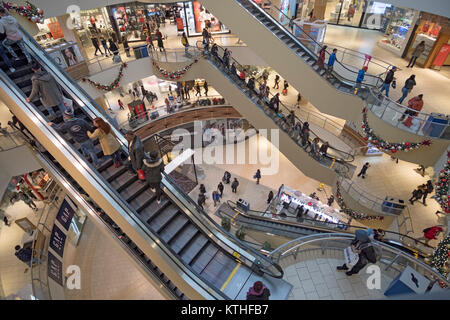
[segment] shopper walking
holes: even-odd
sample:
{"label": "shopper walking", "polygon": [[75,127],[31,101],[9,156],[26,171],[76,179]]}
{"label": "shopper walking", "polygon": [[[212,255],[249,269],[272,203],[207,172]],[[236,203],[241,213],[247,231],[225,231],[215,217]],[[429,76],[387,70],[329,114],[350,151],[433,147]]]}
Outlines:
{"label": "shopper walking", "polygon": [[93,120],[93,124],[96,128],[93,133],[87,130],[87,134],[91,140],[98,139],[102,149],[104,156],[111,156],[113,160],[113,164],[116,169],[122,165],[121,156],[121,146],[113,132],[110,125],[101,118],[96,118]]}
{"label": "shopper walking", "polygon": [[428,245],[431,240],[437,240],[437,238],[439,235],[443,230],[443,228],[439,226],[432,226],[434,227],[430,227],[423,230],[423,237],[418,238],[416,239],[416,243],[421,240],[425,240],[425,243]]}
{"label": "shopper walking", "polygon": [[423,184],[419,186],[414,190],[413,189],[412,196],[409,200],[409,201],[413,206],[414,202],[421,199],[423,195],[425,190],[426,190],[426,186],[427,185]]}
{"label": "shopper walking", "polygon": [[6,9],[0,6],[0,34],[6,34],[6,38],[2,42],[2,44],[5,48],[16,61],[20,59],[17,54],[11,46],[15,44],[19,47],[22,52],[26,57],[28,64],[32,64],[32,60],[30,55],[26,49],[23,39],[22,33],[19,30],[19,25],[16,19],[10,15],[7,15]]}
{"label": "shopper walking", "polygon": [[[357,230],[355,233],[355,238],[351,243],[350,247],[352,251],[358,254],[358,259],[356,263],[351,270],[346,272],[346,275],[350,276],[358,273],[362,269],[369,263],[377,263],[377,255],[374,247],[371,242],[370,238],[365,230]],[[336,270],[343,271],[348,270],[349,268],[345,262],[342,266],[338,266]]]}
{"label": "shopper walking", "polygon": [[185,33],[185,32],[182,33],[181,42],[185,49],[185,53],[186,55],[188,54],[189,44],[187,37]]}
{"label": "shopper walking", "polygon": [[319,146],[320,139],[317,136],[313,141],[310,146],[310,154],[316,159],[320,159]]}
{"label": "shopper walking", "polygon": [[3,60],[9,69],[11,73],[14,73],[16,69],[13,66],[13,64],[6,53],[5,49],[1,42],[7,37],[4,34],[3,37],[0,33],[0,56]]}
{"label": "shopper walking", "polygon": [[200,184],[199,188],[199,192],[202,193],[206,194],[206,189],[204,185],[205,184]]}
{"label": "shopper walking", "polygon": [[91,38],[91,41],[95,49],[95,51],[94,55],[97,56],[97,52],[100,51],[100,54],[103,55],[105,54],[101,51],[99,44],[99,41],[97,37],[94,34]]}
{"label": "shopper walking", "polygon": [[304,148],[305,148],[308,146],[309,142],[309,134],[310,130],[309,128],[309,124],[308,122],[304,122],[303,126],[301,130],[301,143]]}
{"label": "shopper walking", "polygon": [[370,165],[367,161],[363,166],[360,172],[357,176],[358,177],[362,176],[362,177],[364,180],[368,169],[370,166]]}
{"label": "shopper walking", "polygon": [[200,193],[198,197],[197,204],[202,208],[200,209],[204,210],[204,205],[206,201],[206,197],[204,193]]}
{"label": "shopper walking", "polygon": [[421,41],[414,49],[410,60],[407,66],[413,68],[414,65],[416,61],[422,54],[425,50],[425,41]]}
{"label": "shopper walking", "polygon": [[282,91],[284,95],[287,95],[288,91],[289,84],[288,83],[285,79],[284,81],[283,87],[283,91]]}
{"label": "shopper walking", "polygon": [[153,192],[157,193],[156,194],[157,203],[160,204],[161,200],[162,192],[161,185],[162,177],[162,173],[164,170],[164,163],[162,159],[158,155],[158,151],[151,151],[149,160],[148,158],[143,160],[144,170],[146,178],[147,183]]}
{"label": "shopper walking", "polygon": [[300,104],[302,97],[300,93],[300,91],[297,96],[297,100],[296,104],[297,108],[300,108]]}
{"label": "shopper walking", "polygon": [[433,184],[431,180],[428,180],[426,185],[424,189],[423,196],[423,205],[427,206],[426,203],[426,199],[428,195],[428,194],[432,193],[434,189]]}
{"label": "shopper walking", "polygon": [[271,190],[268,195],[267,204],[270,204],[273,198],[274,198],[274,194],[272,190]]}
{"label": "shopper walking", "polygon": [[190,99],[190,92],[189,87],[186,83],[185,85],[184,90],[186,98],[186,99]]}
{"label": "shopper walking", "polygon": [[234,180],[231,185],[232,191],[233,193],[237,193],[237,189],[239,185],[239,183],[237,179],[238,178],[234,178]]}
{"label": "shopper walking", "polygon": [[121,58],[119,54],[119,49],[116,44],[111,37],[109,40],[109,50],[112,52],[113,56],[113,62],[117,63],[122,62]]}
{"label": "shopper walking", "polygon": [[195,95],[196,96],[198,96],[198,94],[201,98],[201,89],[199,84],[198,81],[194,87],[196,92]]}
{"label": "shopper walking", "polygon": [[365,74],[368,68],[369,67],[365,66],[360,70],[359,70],[356,81],[354,88],[354,94],[357,94],[358,91],[361,87],[362,83],[364,80]]}
{"label": "shopper walking", "polygon": [[396,66],[393,66],[388,72],[386,76],[381,89],[379,93],[380,96],[384,90],[385,92],[386,97],[389,97],[389,91],[391,83],[395,80],[394,74],[397,70]]}
{"label": "shopper walking", "polygon": [[[33,250],[31,246],[27,248],[23,248],[19,245],[15,245],[15,256],[21,261],[28,265],[28,267],[32,267],[30,266],[38,262],[38,258],[33,257]],[[28,270],[29,269],[25,270],[28,271]]]}
{"label": "shopper walking", "polygon": [[256,281],[253,285],[254,286],[250,287],[247,293],[246,298],[248,300],[269,300],[270,294],[271,294],[269,289],[260,281]]}
{"label": "shopper walking", "polygon": [[225,184],[229,184],[230,183],[231,175],[228,171],[225,171],[222,180]]}
{"label": "shopper walking", "polygon": [[[416,111],[420,111],[423,107],[424,103],[423,98],[423,94],[419,94],[418,96],[414,97],[408,101],[408,107],[404,112],[402,115],[398,120],[399,121],[403,121],[407,115],[411,117],[413,117],[417,115]],[[404,125],[410,126],[411,124],[409,123],[410,121]]]}
{"label": "shopper walking", "polygon": [[230,54],[231,56],[230,50],[229,50],[226,48],[225,48],[222,60],[223,63],[226,68],[229,68]]}
{"label": "shopper walking", "polygon": [[18,195],[18,199],[24,201],[25,204],[29,206],[32,210],[37,211],[38,211],[38,209],[36,205],[33,201],[30,196],[29,196],[25,193],[23,191],[19,191]]}
{"label": "shopper walking", "polygon": [[160,29],[156,29],[155,35],[156,35],[158,46],[160,50],[160,52],[165,51],[163,40],[163,36],[161,32],[158,30]]}
{"label": "shopper walking", "polygon": [[63,96],[62,91],[60,87],[55,80],[49,73],[42,69],[38,62],[34,62],[31,68],[34,73],[31,78],[32,84],[32,90],[29,97],[25,100],[28,102],[33,101],[38,95],[43,105],[47,110],[51,116],[57,116],[53,109],[53,107],[57,106],[63,115],[66,110],[66,108],[63,102]]}
{"label": "shopper walking", "polygon": [[107,40],[102,36],[101,35],[100,41],[104,49],[105,53],[107,57],[111,54],[112,54],[112,53],[108,47],[107,44]]}
{"label": "shopper walking", "polygon": [[66,110],[64,113],[64,120],[66,121],[59,125],[55,125],[51,122],[49,122],[49,125],[59,132],[68,131],[69,134],[74,141],[79,144],[82,152],[86,157],[90,157],[95,167],[98,168],[100,164],[100,162],[97,157],[97,154],[95,150],[92,142],[87,134],[88,131],[94,131],[94,129],[91,124],[90,124],[83,119],[75,117],[71,110]]}
{"label": "shopper walking", "polygon": [[118,102],[119,108],[120,110],[124,110],[124,106],[123,102],[119,99],[118,98]]}
{"label": "shopper walking", "polygon": [[261,178],[261,174],[260,169],[257,169],[257,170],[253,178],[256,179],[256,184],[259,184],[259,182]]}
{"label": "shopper walking", "polygon": [[320,72],[320,70],[324,69],[325,57],[327,47],[328,46],[324,45],[319,52],[317,63],[318,67],[319,67],[318,71]]}
{"label": "shopper walking", "polygon": [[128,149],[129,155],[128,160],[125,166],[130,173],[137,174],[137,170],[142,170],[144,156],[145,156],[143,144],[139,138],[134,132],[130,130],[125,133],[125,137],[129,144]]}
{"label": "shopper walking", "polygon": [[279,85],[280,77],[278,74],[275,76],[274,83],[273,89],[274,88],[279,89]]}
{"label": "shopper walking", "polygon": [[327,156],[327,152],[329,147],[329,142],[327,141],[325,142],[321,145],[321,146],[319,150],[321,157]]}
{"label": "shopper walking", "polygon": [[412,90],[415,85],[416,85],[415,76],[413,73],[405,82],[405,84],[403,88],[402,89],[402,97],[398,100],[397,101],[398,103],[402,103],[403,101]]}
{"label": "shopper walking", "polygon": [[212,193],[212,198],[214,203],[214,207],[216,207],[217,203],[220,203],[220,199],[221,197],[219,193],[219,191],[218,193],[215,189]]}
{"label": "shopper walking", "polygon": [[207,98],[208,94],[208,84],[206,80],[205,79],[203,86],[203,87],[205,91],[205,95]]}
{"label": "shopper walking", "polygon": [[334,195],[331,195],[328,199],[328,203],[327,201],[328,206],[332,206],[332,205],[334,202]]}
{"label": "shopper walking", "polygon": [[335,48],[330,55],[328,60],[326,73],[328,78],[329,77],[330,77],[334,67],[334,63],[335,63],[337,59],[336,57],[337,49]]}
{"label": "shopper walking", "polygon": [[224,186],[222,182],[219,182],[219,183],[217,188],[220,193],[220,197],[221,197],[223,196]]}

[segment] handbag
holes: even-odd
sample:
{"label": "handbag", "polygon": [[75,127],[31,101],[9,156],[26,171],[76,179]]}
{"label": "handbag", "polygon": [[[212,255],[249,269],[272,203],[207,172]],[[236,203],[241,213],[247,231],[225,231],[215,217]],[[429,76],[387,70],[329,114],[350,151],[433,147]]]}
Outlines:
{"label": "handbag", "polygon": [[142,169],[138,169],[137,171],[138,175],[138,179],[140,180],[144,180],[146,179],[144,171]]}
{"label": "handbag", "polygon": [[397,81],[393,80],[391,86],[392,84],[392,88],[395,89],[396,87],[396,82]]}
{"label": "handbag", "polygon": [[345,265],[346,263],[347,267],[351,268],[357,263],[359,259],[359,255],[352,250],[351,246],[350,246],[344,249],[344,251]]}

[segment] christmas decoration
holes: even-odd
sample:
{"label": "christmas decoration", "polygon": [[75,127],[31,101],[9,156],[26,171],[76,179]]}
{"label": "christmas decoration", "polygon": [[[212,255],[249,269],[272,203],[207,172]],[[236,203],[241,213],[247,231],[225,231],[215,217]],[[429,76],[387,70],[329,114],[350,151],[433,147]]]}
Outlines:
{"label": "christmas decoration", "polygon": [[396,153],[398,151],[403,151],[407,152],[418,148],[422,146],[427,146],[431,145],[431,140],[425,140],[418,143],[414,142],[410,142],[394,143],[386,141],[379,137],[374,134],[368,123],[367,116],[367,112],[366,108],[363,108],[363,117],[362,128],[365,136],[364,140],[369,141],[379,149],[386,152]]}
{"label": "christmas decoration", "polygon": [[108,85],[104,85],[100,83],[96,82],[93,81],[87,78],[82,78],[82,82],[87,82],[96,87],[97,89],[109,92],[119,87],[119,85],[120,81],[123,76],[123,69],[127,67],[127,63],[123,63],[120,67],[119,69],[119,73],[117,77],[112,83]]}
{"label": "christmas decoration", "polygon": [[444,167],[439,173],[439,178],[437,183],[436,181],[435,196],[436,201],[440,204],[442,210],[446,213],[450,213],[450,203],[448,195],[449,188],[450,160],[450,151],[447,154],[447,161],[444,166]]}
{"label": "christmas decoration", "polygon": [[382,216],[372,216],[366,215],[362,213],[357,212],[347,207],[344,201],[340,192],[340,187],[338,182],[335,184],[337,185],[336,192],[336,201],[339,206],[341,209],[340,211],[346,214],[355,219],[360,220],[379,220],[381,221],[385,218]]}
{"label": "christmas decoration", "polygon": [[447,235],[438,245],[433,254],[430,258],[430,266],[436,268],[436,270],[445,276],[448,274],[449,270],[448,262],[449,252],[450,252],[448,246],[450,243],[450,235]]}
{"label": "christmas decoration", "polygon": [[193,64],[198,62],[198,60],[196,58],[193,62],[181,69],[174,72],[168,71],[162,68],[155,62],[153,62],[153,66],[165,77],[163,78],[167,78],[171,80],[180,79],[180,76],[184,75],[190,68]]}
{"label": "christmas decoration", "polygon": [[26,17],[31,22],[43,24],[44,22],[44,11],[28,1],[26,1],[26,6],[19,6],[19,5],[7,2],[2,2],[3,7],[8,11],[12,10],[16,11],[19,15]]}

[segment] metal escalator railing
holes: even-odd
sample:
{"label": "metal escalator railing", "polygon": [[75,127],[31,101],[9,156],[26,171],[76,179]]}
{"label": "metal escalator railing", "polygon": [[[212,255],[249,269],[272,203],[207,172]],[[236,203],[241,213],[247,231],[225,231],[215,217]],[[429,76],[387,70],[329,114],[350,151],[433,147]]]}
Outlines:
{"label": "metal escalator railing", "polygon": [[[287,123],[287,117],[278,112],[274,111],[269,105],[266,98],[260,99],[257,96],[258,91],[253,91],[248,88],[245,80],[240,79],[237,75],[233,75],[230,68],[225,67],[220,57],[211,55],[207,52],[204,56],[223,74],[251,100],[253,104],[257,107],[275,122],[283,131],[287,133],[290,137],[297,145],[305,150],[310,146],[313,137],[322,140],[309,130],[310,136],[308,137],[308,141],[302,144],[302,139],[298,130],[294,130],[294,125]],[[313,159],[325,166],[332,168],[338,173],[349,177],[350,173],[350,169],[348,163],[354,161],[354,155],[340,150],[333,147],[329,147],[327,154],[309,153]],[[235,64],[236,68],[241,68],[243,71],[243,67],[235,60],[231,57],[230,62]],[[286,113],[290,113],[290,109],[280,102],[280,106]],[[302,122],[296,115],[294,118],[294,122],[298,122],[301,126]],[[217,46],[219,50],[225,50],[218,46]]]}
{"label": "metal escalator railing", "polygon": [[[164,253],[168,256],[169,262],[173,262],[179,270],[183,270],[185,277],[192,279],[193,288],[199,292],[204,292],[205,296],[217,299],[227,299],[226,295],[215,286],[207,280],[203,278],[198,278],[197,272],[189,265],[185,264],[170,247],[165,247],[157,236],[148,227],[140,218],[136,208],[122,198],[118,189],[111,188],[110,182],[95,170],[80,155],[68,142],[53,130],[49,128],[43,115],[40,111],[34,109],[31,104],[25,103],[23,93],[19,93],[20,90],[3,72],[2,77],[8,88],[11,93],[11,96],[16,95],[18,104],[23,104],[28,110],[27,114],[34,116],[34,122],[40,124],[41,129],[45,129],[45,135],[52,138],[54,142],[64,150],[66,154],[70,154],[72,163],[77,163],[82,170],[83,175],[90,178],[94,187],[98,190],[104,190],[103,195],[107,197],[110,203],[118,204],[122,216],[134,226],[139,227],[145,235],[153,242],[157,244],[157,249]],[[74,107],[82,108],[82,113],[86,112],[91,119],[97,115],[98,110],[93,110],[97,105],[79,88],[77,84],[72,82],[67,85],[68,79],[61,81],[68,76],[63,74],[59,68],[38,49],[38,47],[35,47],[30,50],[32,55],[37,60],[54,76],[57,81],[71,98],[75,99]],[[199,230],[200,234],[208,235],[212,232],[206,228],[209,226],[202,225]],[[184,195],[183,190],[181,195],[176,192],[172,192],[172,203]],[[121,142],[125,140],[122,134],[116,130],[117,139]],[[233,245],[233,250],[245,254],[245,250]],[[244,265],[250,268],[255,266],[245,261]],[[190,222],[198,221],[194,214]],[[127,154],[127,148],[123,147],[123,152]],[[220,250],[226,252],[225,249],[219,248],[217,252]],[[235,256],[228,259],[235,260]],[[168,188],[174,186],[164,185]],[[32,46],[29,41],[26,44]],[[210,238],[206,238],[206,241],[210,241]],[[87,100],[87,104],[82,103]],[[182,212],[187,212],[183,208]],[[131,184],[133,180],[129,180]]]}
{"label": "metal escalator railing", "polygon": [[41,134],[45,136],[52,141],[70,162],[76,166],[80,172],[90,183],[107,201],[115,207],[115,211],[121,215],[140,235],[147,243],[153,243],[155,251],[165,258],[170,265],[187,277],[190,284],[197,291],[202,292],[205,297],[216,299],[227,299],[227,296],[223,294],[220,290],[214,290],[215,286],[204,279],[200,279],[196,273],[190,266],[186,266],[171,250],[163,245],[158,237],[139,219],[139,215],[133,207],[122,198],[118,191],[112,188],[107,180],[95,170],[75,148],[59,134],[53,129],[51,129],[41,112],[35,108],[32,104],[25,101],[25,96],[15,84],[8,78],[4,72],[0,72],[0,79],[2,82],[2,90],[28,115],[36,125]]}
{"label": "metal escalator railing", "polygon": [[[240,215],[246,216],[252,219],[298,226],[304,228],[315,230],[318,232],[344,232],[354,234],[355,231],[359,229],[367,229],[367,227],[357,226],[346,223],[336,223],[328,221],[322,221],[314,219],[306,218],[303,216],[299,218],[291,216],[278,216],[274,219],[272,212],[266,211],[249,210],[246,212],[241,211],[235,202],[228,200],[227,203],[232,210]],[[409,252],[416,250],[423,258],[433,253],[434,248],[424,242],[419,241],[414,238],[402,233],[391,231],[384,231],[385,233],[384,239],[389,243],[400,241],[404,251]]]}
{"label": "metal escalator railing", "polygon": [[284,273],[281,267],[268,258],[238,239],[233,235],[224,229],[211,217],[188,195],[180,191],[180,188],[169,175],[164,174],[165,181],[163,183],[169,182],[169,188],[173,188],[178,189],[178,193],[183,195],[183,200],[186,204],[186,207],[190,208],[191,212],[197,211],[201,214],[201,218],[205,221],[205,223],[213,225],[215,229],[210,228],[220,242],[221,241],[226,247],[237,250],[230,253],[243,264],[251,264],[254,266],[253,270],[258,269],[262,271],[263,273],[272,277],[281,279],[283,277]]}
{"label": "metal escalator railing", "polygon": [[[335,233],[325,233],[306,236],[290,241],[272,251],[268,256],[281,264],[285,258],[292,257],[295,259],[288,261],[286,259],[286,264],[290,264],[295,263],[297,256],[302,252],[312,248],[321,249],[323,254],[325,250],[339,250],[343,256],[343,250],[350,245],[351,241],[354,239],[354,235]],[[450,283],[444,276],[422,261],[401,250],[386,243],[376,241],[377,245],[381,248],[381,260],[376,263],[385,265],[382,272],[385,272],[392,268],[396,271],[396,275],[400,273],[409,266],[427,278],[430,282],[439,281],[443,282],[448,287]]]}
{"label": "metal escalator railing", "polygon": [[[317,52],[323,47],[301,28],[282,11],[278,7],[270,1],[263,1],[271,6],[268,6],[263,9],[258,4],[251,0],[234,0],[238,3],[247,11],[266,26],[273,33],[284,42],[293,50],[298,54],[300,49],[305,53],[299,56],[303,59],[305,54],[312,60],[306,59],[311,68],[318,58]],[[336,61],[332,76],[348,88],[354,86],[356,82],[357,73],[339,61]],[[365,73],[367,74],[362,84],[369,87],[377,87],[382,84],[382,80],[379,76]],[[295,23],[301,36],[294,35],[288,28],[292,27]],[[284,24],[279,22],[283,18]],[[321,71],[316,69],[316,71]]]}
{"label": "metal escalator railing", "polygon": [[[357,71],[336,60],[333,70],[330,74],[330,78],[326,77],[325,70],[321,69],[317,64],[318,55],[317,54],[322,45],[318,43],[300,28],[296,28],[301,35],[298,39],[286,26],[298,25],[288,17],[275,5],[267,0],[264,2],[270,4],[270,7],[262,8],[252,0],[234,0],[240,5],[260,22],[299,56],[304,62],[308,64],[326,80],[342,92],[349,94],[353,94],[354,88],[356,83]],[[418,112],[406,106],[400,104],[387,97],[379,98],[379,90],[383,82],[381,75],[366,74],[361,87],[357,95],[364,100],[370,109],[376,116],[392,125],[405,131],[428,137],[446,139],[450,139],[448,128],[450,125],[449,116],[445,114],[444,118],[429,124],[430,119],[434,119],[434,115],[424,112]],[[413,119],[412,124],[408,123],[404,124],[403,120],[399,120],[404,113],[407,117],[409,113]],[[285,22],[284,25],[278,21],[281,16]],[[329,51],[325,52],[329,57]]]}

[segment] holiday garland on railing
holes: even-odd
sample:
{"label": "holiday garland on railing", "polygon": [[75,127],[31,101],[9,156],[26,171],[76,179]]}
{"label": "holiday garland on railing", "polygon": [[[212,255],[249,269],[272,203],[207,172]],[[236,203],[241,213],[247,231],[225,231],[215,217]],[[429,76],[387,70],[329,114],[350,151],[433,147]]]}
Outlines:
{"label": "holiday garland on railing", "polygon": [[450,163],[450,152],[447,152],[447,161],[444,167],[439,174],[439,179],[436,183],[436,187],[435,198],[440,205],[442,209],[445,213],[450,213],[450,200],[448,196],[449,186]]}
{"label": "holiday garland on railing", "polygon": [[27,6],[22,6],[15,4],[7,2],[2,2],[3,7],[7,10],[9,11],[11,9],[15,10],[18,14],[25,17],[30,21],[35,23],[39,23],[43,24],[44,22],[44,11],[28,1],[26,1]]}
{"label": "holiday garland on railing", "polygon": [[365,136],[364,140],[369,141],[379,149],[388,152],[395,153],[398,151],[403,151],[408,152],[409,150],[416,149],[422,146],[427,146],[431,145],[431,140],[425,140],[418,143],[414,142],[410,142],[394,143],[385,141],[381,138],[375,135],[370,127],[368,123],[367,116],[367,112],[366,108],[363,108],[363,117],[362,128]]}
{"label": "holiday garland on railing", "polygon": [[449,235],[443,239],[438,245],[433,254],[429,258],[425,258],[425,262],[429,264],[432,267],[445,276],[450,272],[449,260],[448,260],[450,252],[450,237]]}
{"label": "holiday garland on railing", "polygon": [[360,220],[382,220],[385,218],[382,216],[369,216],[362,213],[357,212],[347,207],[340,192],[340,186],[338,181],[336,184],[337,185],[336,190],[336,201],[337,203],[341,209],[340,211],[346,214],[355,219]]}
{"label": "holiday garland on railing", "polygon": [[193,64],[198,62],[198,60],[196,58],[193,62],[188,65],[187,65],[182,69],[173,72],[169,71],[168,71],[162,68],[155,62],[153,62],[153,66],[165,77],[163,78],[169,78],[170,80],[179,79],[180,79],[180,76],[185,74],[190,68]]}
{"label": "holiday garland on railing", "polygon": [[120,81],[123,76],[123,69],[127,67],[127,63],[122,63],[122,64],[119,69],[119,73],[115,80],[112,83],[108,85],[104,85],[100,83],[96,82],[93,81],[87,78],[82,78],[82,82],[87,82],[96,87],[97,89],[109,92],[119,87],[119,85]]}

